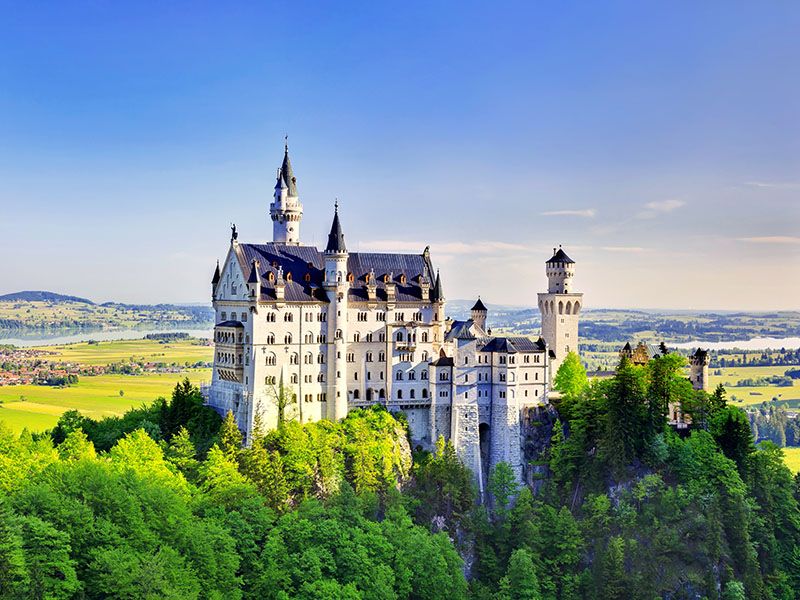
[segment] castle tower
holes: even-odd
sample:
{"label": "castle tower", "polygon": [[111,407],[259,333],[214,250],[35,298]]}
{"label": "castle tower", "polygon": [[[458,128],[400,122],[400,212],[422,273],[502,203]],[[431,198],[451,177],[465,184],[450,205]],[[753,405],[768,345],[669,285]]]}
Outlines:
{"label": "castle tower", "polygon": [[578,328],[579,316],[583,301],[583,294],[574,292],[572,283],[575,271],[575,262],[560,248],[553,248],[553,255],[546,263],[546,273],[548,280],[548,292],[538,294],[538,301],[542,322],[542,336],[547,343],[551,354],[551,365],[550,378],[554,378],[562,361],[569,351],[578,351]]}
{"label": "castle tower", "polygon": [[695,390],[709,391],[709,379],[708,368],[709,362],[708,351],[698,348],[690,357],[690,380]]}
{"label": "castle tower", "polygon": [[487,309],[479,297],[478,299],[471,309],[471,318],[474,324],[485,332],[486,330]]}
{"label": "castle tower", "polygon": [[327,401],[328,419],[337,420],[346,417],[348,409],[346,346],[348,331],[347,323],[349,282],[348,277],[348,255],[338,214],[338,201],[335,205],[335,212],[325,251],[325,271],[324,288],[329,298],[328,317],[328,354]]}
{"label": "castle tower", "polygon": [[273,241],[277,243],[300,245],[300,222],[302,218],[303,208],[298,196],[296,183],[288,153],[288,142],[285,146],[285,153],[282,165],[278,172],[273,201],[270,205],[270,216],[273,223]]}

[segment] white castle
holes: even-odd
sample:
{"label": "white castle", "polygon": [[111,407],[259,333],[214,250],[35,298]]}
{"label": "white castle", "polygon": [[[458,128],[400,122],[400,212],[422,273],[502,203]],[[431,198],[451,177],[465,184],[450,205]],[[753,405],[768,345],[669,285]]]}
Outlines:
{"label": "white castle", "polygon": [[487,308],[478,298],[467,321],[446,320],[443,285],[427,247],[419,254],[348,252],[337,206],[325,250],[301,244],[300,227],[303,211],[287,148],[278,174],[269,214],[273,223],[273,241],[261,244],[240,243],[234,226],[227,256],[212,278],[212,299],[216,317],[213,379],[207,391],[208,403],[222,413],[232,411],[247,441],[257,413],[268,428],[278,426],[280,397],[292,396],[297,400],[286,407],[288,417],[304,422],[345,417],[350,409],[378,403],[407,415],[412,443],[430,449],[441,435],[452,441],[461,459],[474,471],[482,491],[488,471],[501,460],[510,464],[520,480],[524,476],[520,426],[528,409],[546,404],[552,378],[567,352],[578,349],[578,322],[583,296],[572,289],[575,263],[559,248],[545,264],[549,291],[539,294],[538,305],[542,315],[542,337],[496,337],[486,328]]}

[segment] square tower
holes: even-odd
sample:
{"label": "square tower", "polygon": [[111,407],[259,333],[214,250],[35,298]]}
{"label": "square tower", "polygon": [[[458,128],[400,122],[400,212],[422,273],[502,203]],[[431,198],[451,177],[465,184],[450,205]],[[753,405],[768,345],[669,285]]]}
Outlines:
{"label": "square tower", "polygon": [[542,336],[547,343],[551,356],[551,377],[554,377],[568,352],[578,350],[578,330],[579,316],[583,301],[583,294],[573,291],[573,279],[575,271],[575,262],[560,248],[553,248],[553,255],[546,263],[546,272],[548,280],[548,293],[538,293],[538,302],[542,323]]}

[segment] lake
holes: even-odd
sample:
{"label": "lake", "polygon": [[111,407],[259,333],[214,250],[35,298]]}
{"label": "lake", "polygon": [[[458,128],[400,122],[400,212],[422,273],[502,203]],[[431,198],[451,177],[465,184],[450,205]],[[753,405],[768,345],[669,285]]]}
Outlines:
{"label": "lake", "polygon": [[172,333],[186,333],[193,337],[210,339],[212,335],[212,328],[163,328],[159,329],[129,329],[65,332],[67,331],[58,331],[34,333],[27,334],[22,338],[6,337],[0,337],[0,344],[10,344],[20,347],[27,347],[49,345],[58,345],[84,342],[92,340],[97,341],[105,341],[143,339],[149,334]]}
{"label": "lake", "polygon": [[800,347],[800,337],[789,337],[785,338],[755,338],[748,340],[707,342],[695,341],[682,343],[668,344],[670,346],[689,349],[700,347],[701,348],[715,350],[729,350],[733,349],[750,350],[758,350],[788,348],[794,349]]}

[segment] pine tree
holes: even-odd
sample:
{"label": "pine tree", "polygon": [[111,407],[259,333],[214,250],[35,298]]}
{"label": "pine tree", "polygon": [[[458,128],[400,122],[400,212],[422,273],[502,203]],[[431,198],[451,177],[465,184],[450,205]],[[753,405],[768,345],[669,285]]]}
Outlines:
{"label": "pine tree", "polygon": [[495,514],[501,518],[504,518],[511,499],[519,492],[519,486],[516,477],[510,465],[506,462],[500,461],[495,467],[489,477],[488,488],[494,500],[495,506]]}
{"label": "pine tree", "polygon": [[167,459],[179,469],[189,481],[196,481],[199,463],[196,457],[196,449],[191,439],[188,431],[185,427],[181,426],[177,433],[174,435],[170,441],[165,454]]}
{"label": "pine tree", "polygon": [[624,540],[619,536],[614,536],[609,539],[607,547],[601,558],[599,579],[597,585],[599,591],[598,600],[626,600],[629,595],[625,580],[624,563],[625,558],[624,547]]}
{"label": "pine tree", "polygon": [[541,594],[535,567],[530,552],[522,548],[514,551],[509,561],[507,572],[500,583],[500,598],[511,600],[540,600],[544,597]]}
{"label": "pine tree", "polygon": [[232,458],[236,458],[241,449],[243,441],[243,437],[234,417],[233,413],[229,410],[226,415],[220,428],[219,435],[219,447],[226,455]]}
{"label": "pine tree", "polygon": [[587,375],[584,367],[577,353],[570,351],[565,357],[556,374],[554,381],[554,388],[560,392],[566,397],[571,398],[576,398],[587,388],[589,384]]}

